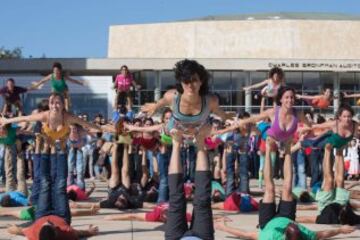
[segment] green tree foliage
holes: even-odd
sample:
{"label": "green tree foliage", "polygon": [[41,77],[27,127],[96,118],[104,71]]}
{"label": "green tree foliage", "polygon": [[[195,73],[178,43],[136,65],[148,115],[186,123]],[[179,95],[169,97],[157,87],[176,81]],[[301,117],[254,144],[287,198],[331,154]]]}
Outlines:
{"label": "green tree foliage", "polygon": [[20,58],[24,57],[22,55],[22,49],[19,47],[17,47],[11,50],[9,49],[3,48],[5,47],[0,47],[0,59],[15,58]]}

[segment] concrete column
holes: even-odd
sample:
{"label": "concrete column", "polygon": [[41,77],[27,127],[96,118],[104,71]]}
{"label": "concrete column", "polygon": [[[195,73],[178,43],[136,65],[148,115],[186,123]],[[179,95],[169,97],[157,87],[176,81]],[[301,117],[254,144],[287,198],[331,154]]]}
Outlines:
{"label": "concrete column", "polygon": [[[334,96],[338,97],[340,94],[340,84],[339,73],[337,73],[335,78],[334,81],[333,85],[334,87],[333,86],[334,92]],[[335,115],[338,109],[340,104],[340,100],[338,98],[334,98],[333,102],[334,110],[333,110]]]}
{"label": "concrete column", "polygon": [[[251,90],[247,90],[249,91],[245,91],[245,111],[249,113],[252,113],[252,107],[251,109],[252,103],[252,97]],[[246,86],[250,85],[251,81],[251,73],[249,70],[248,74],[248,78],[246,82],[245,81],[245,86]]]}
{"label": "concrete column", "polygon": [[162,71],[156,71],[156,73],[155,86],[156,86],[154,90],[154,101],[157,101],[161,99],[161,83],[162,85],[161,80],[161,76],[160,72]]}

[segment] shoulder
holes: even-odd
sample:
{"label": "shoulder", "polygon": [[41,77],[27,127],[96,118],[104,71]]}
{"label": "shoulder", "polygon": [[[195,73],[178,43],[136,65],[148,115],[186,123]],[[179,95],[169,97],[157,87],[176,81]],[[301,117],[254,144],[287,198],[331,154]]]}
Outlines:
{"label": "shoulder", "polygon": [[273,116],[275,113],[278,107],[279,106],[275,106],[275,107],[265,110],[263,113],[269,116]]}
{"label": "shoulder", "polygon": [[175,97],[179,95],[178,91],[175,89],[171,89],[169,90],[164,94],[164,98],[168,100],[171,100]]}
{"label": "shoulder", "polygon": [[213,94],[208,94],[204,96],[207,100],[209,104],[214,104],[218,105],[219,103],[219,97],[217,95]]}

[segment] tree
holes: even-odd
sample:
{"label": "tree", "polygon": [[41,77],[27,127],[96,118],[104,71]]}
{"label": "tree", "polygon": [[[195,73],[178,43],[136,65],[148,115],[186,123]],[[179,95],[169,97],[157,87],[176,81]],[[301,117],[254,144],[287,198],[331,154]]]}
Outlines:
{"label": "tree", "polygon": [[19,47],[17,47],[11,50],[9,49],[3,48],[5,47],[0,47],[0,59],[13,58],[22,58],[22,49]]}

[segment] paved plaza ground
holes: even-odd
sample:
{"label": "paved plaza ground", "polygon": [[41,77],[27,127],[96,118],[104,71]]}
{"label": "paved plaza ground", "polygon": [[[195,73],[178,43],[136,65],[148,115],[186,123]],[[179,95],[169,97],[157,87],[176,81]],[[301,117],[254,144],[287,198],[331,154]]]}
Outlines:
{"label": "paved plaza ground", "polygon": [[[103,220],[104,216],[110,214],[119,213],[119,210],[107,210],[101,209],[98,215],[94,216],[76,217],[73,218],[73,227],[79,229],[83,229],[87,228],[89,224],[98,225],[100,234],[90,239],[98,240],[102,239],[123,240],[155,240],[164,239],[164,224],[129,221],[122,222],[118,221],[107,221]],[[251,231],[255,231],[258,220],[257,213],[247,214],[224,213],[223,211],[214,211],[215,214],[223,214],[232,219],[233,221],[229,223],[229,225]],[[24,222],[10,218],[0,217],[0,240],[7,239],[26,239],[22,237],[16,237],[9,235],[6,231],[6,226],[9,224],[20,224]],[[94,201],[99,200],[106,196],[107,190],[106,183],[102,182],[96,181],[98,187],[92,196]],[[333,239],[360,239],[360,229],[349,235],[340,235]],[[228,234],[217,230],[215,234],[215,239],[236,239]],[[331,226],[324,225],[306,224],[311,230],[318,230],[331,229]],[[316,214],[316,211],[298,211],[297,214],[301,216],[304,215],[312,215]],[[251,179],[251,189],[255,191],[260,191],[256,187],[256,181]],[[280,185],[282,181],[277,181],[276,184]],[[189,210],[191,207],[191,203],[188,204]],[[360,190],[359,185],[356,189]]]}

